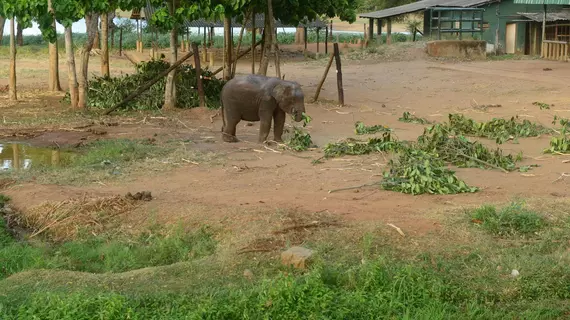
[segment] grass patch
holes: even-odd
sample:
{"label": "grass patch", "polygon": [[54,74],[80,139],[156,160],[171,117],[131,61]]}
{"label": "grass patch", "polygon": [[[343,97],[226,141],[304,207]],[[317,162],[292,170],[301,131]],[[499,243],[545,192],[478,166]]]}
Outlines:
{"label": "grass patch", "polygon": [[498,210],[495,206],[486,205],[474,210],[471,214],[471,218],[473,222],[479,225],[485,230],[491,234],[504,237],[515,236],[533,236],[546,226],[546,221],[542,216],[533,211],[526,208],[520,203],[513,203]]}
{"label": "grass patch", "polygon": [[60,269],[98,273],[111,272],[121,272],[153,266],[169,265],[176,262],[187,261],[212,254],[215,250],[216,244],[209,229],[203,228],[193,232],[186,232],[181,228],[177,228],[169,232],[157,232],[153,230],[142,233],[135,240],[123,237],[99,236],[93,236],[57,244],[44,242],[37,242],[31,243],[12,241],[0,242],[0,278],[4,278],[18,272],[34,269]]}

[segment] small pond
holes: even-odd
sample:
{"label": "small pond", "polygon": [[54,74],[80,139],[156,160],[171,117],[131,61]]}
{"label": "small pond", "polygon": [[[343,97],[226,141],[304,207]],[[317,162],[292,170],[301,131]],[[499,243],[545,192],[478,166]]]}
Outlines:
{"label": "small pond", "polygon": [[33,147],[25,144],[4,142],[0,142],[0,171],[4,171],[26,169],[30,169],[31,167],[54,166],[64,166],[70,163],[73,155],[71,152],[67,152],[57,149]]}

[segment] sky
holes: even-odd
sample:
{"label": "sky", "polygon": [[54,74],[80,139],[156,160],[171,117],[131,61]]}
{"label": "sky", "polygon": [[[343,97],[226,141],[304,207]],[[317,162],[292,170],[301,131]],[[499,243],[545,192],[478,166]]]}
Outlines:
{"label": "sky", "polygon": [[[86,32],[86,28],[84,19],[82,19],[72,25],[72,31],[75,33],[84,33]],[[37,23],[33,22],[33,24],[32,28],[24,29],[23,32],[24,35],[41,35],[41,33]],[[9,25],[9,21],[6,21],[3,34],[4,33],[5,35],[9,35],[10,31]],[[64,26],[58,23],[57,22],[56,27],[57,32],[63,34],[64,32]]]}

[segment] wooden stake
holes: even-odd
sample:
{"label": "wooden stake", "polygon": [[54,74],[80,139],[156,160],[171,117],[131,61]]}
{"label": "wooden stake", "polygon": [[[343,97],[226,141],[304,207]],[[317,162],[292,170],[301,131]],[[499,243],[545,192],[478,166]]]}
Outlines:
{"label": "wooden stake", "polygon": [[281,78],[280,61],[279,52],[279,48],[276,40],[274,45],[275,55],[275,64],[276,74],[277,78]]}
{"label": "wooden stake", "polygon": [[336,62],[337,83],[338,93],[338,98],[340,106],[344,106],[344,96],[342,80],[341,62],[340,58],[340,54],[339,50],[338,43],[334,43],[334,54]]}
{"label": "wooden stake", "polygon": [[123,106],[127,103],[135,98],[143,92],[149,89],[153,85],[161,79],[168,75],[171,71],[175,69],[179,66],[185,61],[194,55],[194,52],[189,52],[179,60],[173,64],[167,69],[163,71],[159,74],[153,79],[144,84],[138,89],[134,92],[129,95],[119,103],[113,107],[106,110],[104,114],[107,115],[118,109]]}
{"label": "wooden stake", "polygon": [[329,71],[332,64],[333,60],[335,57],[334,53],[331,53],[328,63],[322,78],[321,81],[320,81],[314,96],[313,102],[316,102],[318,99],[320,92],[325,81]]}
{"label": "wooden stake", "polygon": [[203,85],[202,78],[202,74],[200,64],[200,58],[198,46],[196,43],[192,43],[192,50],[194,54],[195,72],[196,72],[197,80],[197,86],[198,94],[200,102],[200,107],[205,107],[205,98]]}
{"label": "wooden stake", "polygon": [[209,52],[209,67],[212,68],[214,67],[214,61],[215,55],[214,57],[214,52]]}
{"label": "wooden stake", "polygon": [[118,29],[120,30],[119,41],[119,56],[122,56],[122,46],[123,34],[123,30],[122,28]]}

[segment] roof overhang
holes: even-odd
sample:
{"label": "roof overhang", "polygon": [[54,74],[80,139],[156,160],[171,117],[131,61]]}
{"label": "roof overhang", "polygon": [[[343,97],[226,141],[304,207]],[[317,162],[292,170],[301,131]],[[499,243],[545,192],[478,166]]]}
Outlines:
{"label": "roof overhang", "polygon": [[542,5],[540,4],[549,5],[570,5],[570,0],[514,0],[514,4],[527,4]]}
{"label": "roof overhang", "polygon": [[[561,12],[550,12],[546,14],[546,21],[548,22],[561,21],[569,21],[570,19],[570,11],[563,11]],[[516,13],[530,20],[537,22],[542,22],[544,17],[544,12],[535,12],[531,13]]]}
{"label": "roof overhang", "polygon": [[[427,9],[439,7],[454,8],[470,8],[483,6],[492,3],[499,2],[499,0],[424,0],[405,5],[359,15],[360,18],[379,19],[383,19],[427,10]],[[561,1],[570,1],[570,0],[558,0]]]}

